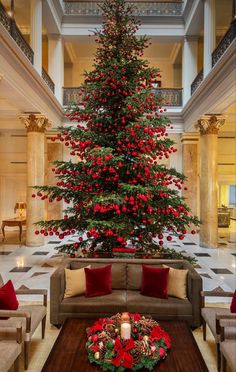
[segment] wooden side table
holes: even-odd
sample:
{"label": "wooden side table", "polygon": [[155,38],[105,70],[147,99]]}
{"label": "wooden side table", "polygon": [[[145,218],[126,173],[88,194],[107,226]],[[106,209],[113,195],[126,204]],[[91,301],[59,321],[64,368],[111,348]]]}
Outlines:
{"label": "wooden side table", "polygon": [[14,226],[18,226],[19,228],[19,239],[21,242],[22,230],[22,226],[25,225],[26,225],[26,219],[24,218],[19,218],[20,217],[11,219],[4,220],[2,221],[2,225],[1,227],[3,235],[3,242],[5,238],[5,226],[13,227]]}

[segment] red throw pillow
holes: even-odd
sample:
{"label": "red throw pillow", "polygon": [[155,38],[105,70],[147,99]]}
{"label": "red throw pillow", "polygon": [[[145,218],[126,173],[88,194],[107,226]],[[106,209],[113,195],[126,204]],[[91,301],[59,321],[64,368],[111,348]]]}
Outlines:
{"label": "red throw pillow", "polygon": [[[19,305],[16,295],[14,287],[11,280],[8,280],[8,282],[0,288],[0,309],[3,310],[15,310],[17,309]],[[6,318],[0,318],[3,319],[8,319]]]}
{"label": "red throw pillow", "polygon": [[142,270],[143,268],[142,275],[142,281],[141,294],[152,297],[154,297],[166,299],[168,298],[168,291],[167,293],[168,285],[168,278],[169,268],[156,268],[149,266],[142,265]]}
{"label": "red throw pillow", "polygon": [[230,308],[231,313],[236,313],[236,289],[235,292],[234,292]]}
{"label": "red throw pillow", "polygon": [[108,266],[96,268],[86,268],[84,269],[85,273],[86,283],[86,291],[85,295],[86,297],[90,297],[101,296],[109,294],[112,292],[111,281],[111,265],[108,265]]}

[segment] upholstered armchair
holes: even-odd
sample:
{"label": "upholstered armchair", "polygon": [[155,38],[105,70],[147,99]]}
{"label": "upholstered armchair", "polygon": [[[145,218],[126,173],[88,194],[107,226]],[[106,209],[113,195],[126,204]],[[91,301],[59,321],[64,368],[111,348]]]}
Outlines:
{"label": "upholstered armchair", "polygon": [[[9,370],[14,363],[14,372],[19,372],[19,359],[22,349],[22,323],[19,321],[0,320],[0,332],[2,335],[0,338],[0,372],[5,372]],[[10,332],[12,334],[13,331],[15,339],[11,340],[6,339],[4,336]]]}
{"label": "upholstered armchair", "polygon": [[[35,331],[41,322],[42,324],[42,338],[44,338],[45,332],[46,319],[47,305],[47,289],[16,289],[16,295],[43,295],[43,304],[24,305],[20,305],[17,310],[0,310],[0,318],[6,317],[11,319],[16,318],[22,322],[22,333],[24,344],[24,366],[26,370],[28,369],[29,359],[29,352],[31,339]],[[2,277],[0,275],[0,286],[3,285]],[[8,338],[14,337],[8,333]],[[1,338],[1,331],[0,336]]]}
{"label": "upholstered armchair", "polygon": [[[230,317],[223,317],[223,316],[219,319],[220,335],[220,348],[222,359],[222,368],[223,372],[227,372],[227,366],[228,364],[231,369],[231,371],[236,372],[236,314],[234,314],[234,318]],[[227,333],[225,330],[228,328],[233,328],[235,331],[235,338],[233,339],[227,339]]]}
{"label": "upholstered armchair", "polygon": [[[208,326],[212,333],[215,339],[217,352],[217,368],[220,372],[221,364],[220,341],[220,333],[219,320],[223,317],[227,316],[229,319],[236,318],[236,314],[232,314],[229,308],[219,307],[213,306],[215,305],[209,307],[205,307],[205,297],[232,297],[234,292],[228,292],[206,291],[201,292],[202,300],[202,306],[201,313],[203,325],[203,336],[204,342],[206,339],[206,326]],[[225,331],[226,337],[230,339],[234,338],[236,335],[236,329],[230,326],[226,326]]]}

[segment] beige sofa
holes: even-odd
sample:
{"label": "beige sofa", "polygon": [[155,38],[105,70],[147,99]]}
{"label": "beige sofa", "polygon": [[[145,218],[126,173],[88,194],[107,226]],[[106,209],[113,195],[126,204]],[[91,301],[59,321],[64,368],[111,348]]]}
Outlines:
{"label": "beige sofa", "polygon": [[[134,259],[106,259],[69,259],[64,261],[51,277],[50,288],[50,319],[52,324],[59,326],[64,322],[66,318],[79,317],[83,318],[88,317],[95,318],[105,316],[109,316],[118,312],[128,311],[131,312],[138,312],[142,314],[148,314],[159,320],[166,320],[177,319],[186,320],[193,327],[198,327],[201,323],[201,302],[202,278],[196,271],[191,264],[184,260]],[[168,299],[162,299],[144,296],[140,294],[142,275],[142,264],[160,267],[165,264],[178,269],[188,269],[187,282],[187,299],[185,300],[169,296]],[[106,296],[94,297],[86,297],[83,295],[64,299],[65,283],[65,268],[76,269],[87,266],[89,263],[93,267],[99,267],[112,264],[112,293]]]}

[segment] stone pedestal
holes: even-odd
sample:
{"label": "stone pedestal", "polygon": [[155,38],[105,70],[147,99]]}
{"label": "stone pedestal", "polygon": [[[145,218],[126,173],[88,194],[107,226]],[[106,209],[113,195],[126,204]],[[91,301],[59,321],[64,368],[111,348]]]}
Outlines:
{"label": "stone pedestal", "polygon": [[[56,178],[55,173],[51,171],[53,170],[51,169],[55,167],[52,163],[57,160],[60,161],[63,159],[63,147],[62,143],[47,143],[47,184],[50,185],[54,185],[58,182],[58,178]],[[52,202],[47,202],[47,220],[57,219],[61,219],[62,217],[62,202],[54,201]]]}
{"label": "stone pedestal", "polygon": [[217,183],[218,179],[217,174],[218,146],[218,134],[219,128],[223,125],[225,120],[220,116],[211,115],[203,117],[199,120],[197,125],[200,130],[201,138],[200,147],[201,145],[200,156],[200,219],[202,223],[200,227],[200,244],[202,247],[215,248],[218,246],[218,236],[217,195]]}
{"label": "stone pedestal", "polygon": [[44,203],[40,198],[32,198],[32,193],[38,192],[33,189],[33,186],[40,186],[44,185],[45,169],[45,158],[44,154],[45,150],[45,131],[47,126],[49,126],[48,119],[44,116],[40,114],[26,114],[19,117],[24,123],[27,130],[27,201],[27,207],[26,240],[26,246],[40,246],[44,244],[44,237],[41,235],[35,235],[35,231],[38,227],[34,224],[38,221],[44,220],[45,216]]}
{"label": "stone pedestal", "polygon": [[[187,190],[182,189],[182,195],[186,200],[187,205],[190,207],[192,215],[198,216],[198,218],[200,214],[199,195],[199,159],[199,133],[184,133],[181,138],[182,146],[182,152],[183,172],[187,179],[185,183]],[[189,230],[195,229],[195,226],[191,226]]]}

